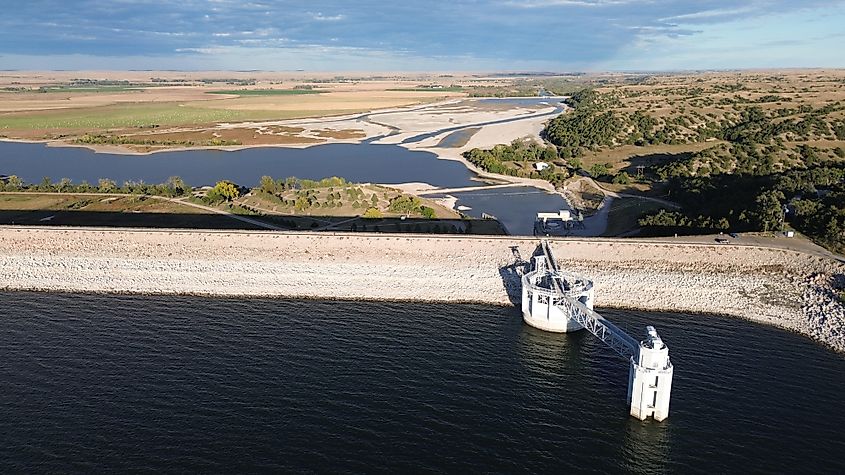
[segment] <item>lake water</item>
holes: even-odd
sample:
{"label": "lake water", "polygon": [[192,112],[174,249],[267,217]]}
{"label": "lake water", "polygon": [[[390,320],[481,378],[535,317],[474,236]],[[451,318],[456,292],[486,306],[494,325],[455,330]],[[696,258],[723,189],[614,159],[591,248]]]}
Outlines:
{"label": "lake water", "polygon": [[359,472],[400,473],[418,472],[673,473],[844,473],[845,359],[800,336],[749,322],[715,316],[604,311],[605,316],[640,336],[645,324],[655,324],[670,348],[675,370],[670,418],[662,423],[637,421],[626,414],[627,364],[586,332],[567,335],[548,334],[523,325],[516,309],[474,305],[418,304],[88,295],[0,292],[0,381],[0,472]]}
{"label": "lake water", "polygon": [[472,208],[461,212],[476,218],[481,218],[483,213],[492,214],[502,223],[511,235],[533,235],[535,219],[537,211],[554,212],[563,209],[569,209],[569,205],[560,195],[551,193],[532,187],[508,187],[466,192],[450,193],[458,199],[456,206],[466,206]]}
{"label": "lake water", "polygon": [[561,102],[567,97],[563,96],[544,96],[542,97],[520,97],[498,98],[481,98],[477,100],[482,103],[506,105],[514,106],[527,107],[554,106],[560,108],[562,108]]}
{"label": "lake water", "polygon": [[[279,178],[291,176],[314,179],[335,176],[343,177],[353,182],[392,183],[423,182],[446,188],[482,185],[461,162],[440,159],[434,154],[422,151],[411,151],[395,145],[357,144],[332,144],[315,146],[303,149],[263,147],[228,152],[209,150],[162,152],[149,155],[101,154],[84,148],[50,147],[40,144],[0,142],[0,175],[17,175],[30,184],[39,182],[46,176],[55,181],[66,177],[77,183],[85,180],[92,184],[105,177],[120,183],[132,180],[158,184],[175,175],[181,177],[189,184],[195,186],[209,185],[225,178],[246,186],[256,186],[262,174]],[[568,207],[562,197],[530,188],[508,189],[456,194],[462,204],[474,208],[466,214],[479,217],[484,213],[497,216],[512,234],[532,235],[534,217],[538,211],[554,211]]]}
{"label": "lake water", "polygon": [[188,184],[195,186],[212,185],[220,180],[227,179],[245,186],[257,185],[261,176],[266,175],[281,178],[292,176],[311,179],[339,176],[354,182],[389,183],[423,182],[442,187],[459,187],[479,184],[471,179],[474,175],[459,162],[440,160],[431,152],[411,151],[395,145],[357,144],[329,144],[304,148],[262,147],[231,151],[201,150],[163,152],[147,155],[129,155],[98,153],[83,148],[51,147],[40,144],[0,142],[0,174],[20,176],[25,182],[40,182],[46,175],[56,181],[62,178],[69,178],[75,182],[86,180],[95,184],[99,178],[109,178],[121,183],[129,180],[159,183],[174,175],[182,177]]}

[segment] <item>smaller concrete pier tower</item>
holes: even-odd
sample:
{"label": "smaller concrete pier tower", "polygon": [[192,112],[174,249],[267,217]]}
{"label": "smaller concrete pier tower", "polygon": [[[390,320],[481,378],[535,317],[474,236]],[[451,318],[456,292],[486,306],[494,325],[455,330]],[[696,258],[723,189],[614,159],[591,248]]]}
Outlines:
{"label": "smaller concrete pier tower", "polygon": [[630,414],[642,421],[651,416],[658,421],[662,421],[668,417],[673,371],[673,367],[669,359],[668,348],[663,342],[653,326],[647,326],[647,338],[639,343],[638,351],[631,357],[630,364],[628,392],[627,400],[630,407]]}

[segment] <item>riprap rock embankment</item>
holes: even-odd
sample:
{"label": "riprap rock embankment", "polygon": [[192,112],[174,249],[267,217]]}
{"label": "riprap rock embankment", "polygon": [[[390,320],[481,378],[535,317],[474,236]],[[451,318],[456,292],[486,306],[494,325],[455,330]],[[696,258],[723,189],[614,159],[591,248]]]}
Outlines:
{"label": "riprap rock embankment", "polygon": [[[519,282],[513,268],[515,247],[526,260],[536,248],[537,240],[528,238],[285,233],[262,232],[110,230],[32,227],[0,227],[0,287],[7,289],[85,292],[125,292],[136,293],[477,302],[508,305],[518,298]],[[788,250],[743,246],[681,244],[643,240],[562,240],[553,242],[553,250],[563,266],[595,280],[597,307],[621,307],[645,310],[726,314],[775,325],[801,333],[845,353],[845,311],[833,288],[836,280],[845,277],[845,266],[826,258]]]}

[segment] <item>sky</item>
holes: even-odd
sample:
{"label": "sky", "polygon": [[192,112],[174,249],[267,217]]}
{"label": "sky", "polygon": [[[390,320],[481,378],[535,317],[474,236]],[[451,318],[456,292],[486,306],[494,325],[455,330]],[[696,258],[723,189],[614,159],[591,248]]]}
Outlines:
{"label": "sky", "polygon": [[0,69],[53,70],[149,70],[392,71],[644,71],[755,68],[845,67],[845,1],[802,0],[700,1],[660,0],[344,0],[275,1],[271,0],[0,0]]}

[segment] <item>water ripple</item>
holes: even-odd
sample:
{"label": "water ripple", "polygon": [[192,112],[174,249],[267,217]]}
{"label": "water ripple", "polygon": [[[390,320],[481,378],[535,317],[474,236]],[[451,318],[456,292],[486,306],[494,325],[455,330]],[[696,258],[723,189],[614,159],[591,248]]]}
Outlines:
{"label": "water ripple", "polygon": [[0,472],[188,471],[405,472],[724,472],[845,472],[839,457],[843,450],[845,360],[797,335],[743,321],[713,316],[606,312],[608,317],[637,335],[647,323],[655,324],[671,349],[676,370],[670,419],[661,424],[630,419],[625,404],[628,365],[587,334],[552,335],[524,326],[515,310],[485,306],[19,293],[0,293],[0,441]]}

